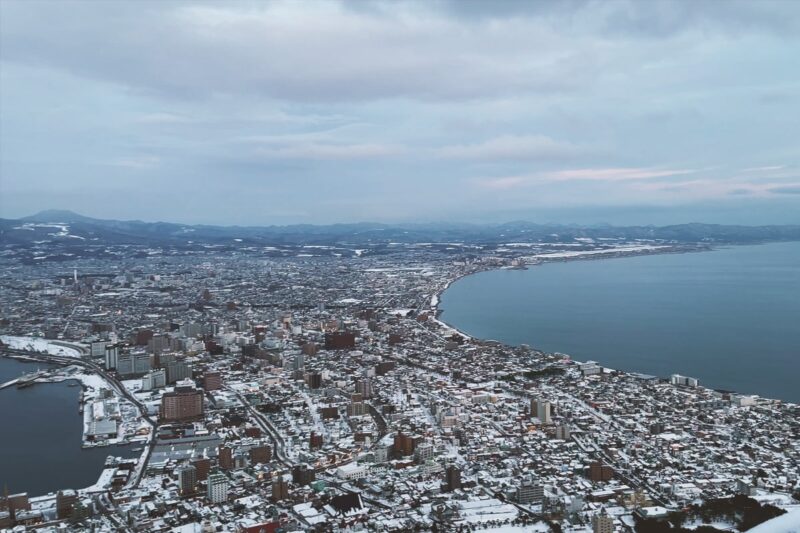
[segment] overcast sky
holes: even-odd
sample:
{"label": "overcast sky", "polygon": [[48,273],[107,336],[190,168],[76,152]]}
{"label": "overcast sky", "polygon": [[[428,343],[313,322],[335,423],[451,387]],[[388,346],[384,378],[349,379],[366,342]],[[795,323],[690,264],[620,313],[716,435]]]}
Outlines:
{"label": "overcast sky", "polygon": [[428,2],[89,2],[1,0],[0,5],[0,217],[13,218],[51,208],[70,209],[93,217],[221,224],[268,224],[373,221],[498,221],[525,219],[541,222],[673,223],[694,221],[736,223],[800,223],[800,1],[692,1]]}

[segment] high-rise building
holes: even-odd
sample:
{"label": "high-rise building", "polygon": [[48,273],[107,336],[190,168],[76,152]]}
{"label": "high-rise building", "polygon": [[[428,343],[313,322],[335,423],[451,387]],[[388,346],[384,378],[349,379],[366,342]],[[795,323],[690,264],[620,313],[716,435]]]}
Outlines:
{"label": "high-rise building", "polygon": [[281,477],[272,482],[272,497],[273,501],[279,501],[284,500],[289,498],[289,486],[287,482]]}
{"label": "high-rise building", "polygon": [[78,496],[76,490],[66,490],[58,491],[56,497],[56,506],[57,516],[59,520],[62,520],[70,517],[73,511],[73,509],[78,500]]}
{"label": "high-rise building", "polygon": [[605,508],[602,508],[600,512],[592,517],[592,523],[593,533],[614,533],[614,522],[612,517],[608,515]]}
{"label": "high-rise building", "polygon": [[590,464],[589,473],[589,478],[593,481],[597,482],[599,481],[603,482],[611,480],[613,478],[614,472],[613,467],[604,464],[599,461],[595,461]]}
{"label": "high-rise building", "polygon": [[361,394],[364,399],[368,399],[372,397],[372,383],[370,379],[364,379],[357,382],[355,387],[357,393]]}
{"label": "high-rise building", "polygon": [[210,471],[211,465],[211,460],[206,457],[195,457],[190,461],[191,465],[195,467],[197,480],[198,482],[207,480]]}
{"label": "high-rise building", "polygon": [[454,465],[451,465],[447,467],[445,475],[445,487],[447,492],[452,492],[461,488],[462,487],[461,478],[461,472],[459,468]]}
{"label": "high-rise building", "polygon": [[218,390],[222,388],[222,382],[221,373],[216,371],[205,371],[203,378],[203,388],[207,391],[211,391]]}
{"label": "high-rise building", "polygon": [[523,504],[537,503],[542,501],[544,498],[544,489],[541,484],[531,479],[527,479],[522,481],[517,488],[516,497],[517,502]]}
{"label": "high-rise building", "polygon": [[231,470],[234,466],[232,449],[226,446],[218,446],[218,463],[219,467],[225,470]]}
{"label": "high-rise building", "polygon": [[18,493],[16,494],[8,495],[5,499],[6,505],[12,519],[15,519],[17,512],[24,511],[31,511],[31,506],[27,493]]}
{"label": "high-rise building", "polygon": [[192,372],[190,365],[184,361],[176,361],[178,360],[169,362],[166,366],[167,383],[171,384],[189,378],[191,378]]}
{"label": "high-rise building", "polygon": [[164,394],[161,401],[160,414],[161,419],[165,421],[182,421],[194,419],[202,416],[204,412],[203,392],[191,386],[180,386],[175,388],[175,391]]}
{"label": "high-rise building", "polygon": [[158,370],[153,370],[146,374],[142,379],[142,390],[145,391],[156,390],[166,386],[166,375],[164,369],[156,369]]}
{"label": "high-rise building", "polygon": [[143,352],[138,352],[134,353],[121,353],[117,356],[116,367],[117,372],[122,376],[135,375],[142,375],[148,372],[151,368],[150,355]]}
{"label": "high-rise building", "polygon": [[119,346],[115,344],[113,345],[107,345],[105,349],[105,366],[106,370],[111,370],[117,368],[119,352]]}
{"label": "high-rise building", "polygon": [[255,464],[264,463],[268,463],[271,459],[271,450],[270,446],[264,445],[261,445],[250,448],[249,455],[251,463]]}
{"label": "high-rise building", "polygon": [[305,486],[315,481],[315,470],[306,464],[302,464],[300,465],[295,465],[292,469],[292,482],[299,486]]}
{"label": "high-rise building", "polygon": [[221,503],[226,501],[228,496],[229,483],[227,478],[224,474],[218,473],[213,473],[208,476],[207,487],[207,498],[212,503]]}
{"label": "high-rise building", "polygon": [[353,349],[355,346],[355,334],[348,332],[335,332],[333,333],[329,333],[325,335],[325,349],[328,350]]}
{"label": "high-rise building", "polygon": [[552,424],[551,413],[551,405],[549,401],[538,399],[531,399],[531,416],[535,416],[540,420],[542,424]]}
{"label": "high-rise building", "polygon": [[197,470],[195,466],[191,465],[185,465],[178,468],[178,478],[181,495],[187,495],[194,494],[197,483]]}
{"label": "high-rise building", "polygon": [[415,459],[418,464],[423,464],[427,461],[433,458],[434,454],[434,448],[432,444],[428,443],[423,443],[415,447],[416,448],[414,452]]}

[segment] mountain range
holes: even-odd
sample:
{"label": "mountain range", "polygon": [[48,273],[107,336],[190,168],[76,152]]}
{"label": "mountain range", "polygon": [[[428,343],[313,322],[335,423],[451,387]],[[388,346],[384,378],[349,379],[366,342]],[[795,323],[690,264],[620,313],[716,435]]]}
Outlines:
{"label": "mountain range", "polygon": [[572,242],[578,239],[660,240],[681,243],[703,242],[737,244],[800,240],[800,225],[744,226],[694,223],[663,226],[594,226],[539,224],[519,220],[500,224],[436,223],[383,224],[379,223],[361,223],[325,225],[243,226],[190,225],[177,223],[109,220],[95,219],[66,210],[49,210],[19,219],[0,219],[0,244],[21,247],[46,244],[72,247],[92,245],[105,246],[118,245],[173,246],[207,244],[248,245],[372,245],[394,243],[455,242],[469,244],[497,244],[515,242]]}

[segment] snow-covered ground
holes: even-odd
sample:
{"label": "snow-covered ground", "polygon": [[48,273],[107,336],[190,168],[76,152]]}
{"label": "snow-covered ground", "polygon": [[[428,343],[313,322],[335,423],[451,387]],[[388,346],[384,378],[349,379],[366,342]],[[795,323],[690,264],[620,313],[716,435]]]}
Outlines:
{"label": "snow-covered ground", "polygon": [[763,523],[749,530],[748,533],[800,533],[800,508],[793,508],[785,514]]}
{"label": "snow-covered ground", "polygon": [[587,256],[620,253],[632,253],[656,250],[670,248],[670,246],[642,245],[634,245],[632,246],[623,246],[611,248],[593,250],[573,251],[561,251],[549,253],[539,253],[524,257],[523,259],[528,260],[536,259],[536,260],[559,259]]}
{"label": "snow-covered ground", "polygon": [[79,350],[54,343],[46,339],[35,337],[26,337],[3,335],[0,338],[3,343],[14,349],[31,351],[53,355],[68,357],[80,357],[81,354]]}

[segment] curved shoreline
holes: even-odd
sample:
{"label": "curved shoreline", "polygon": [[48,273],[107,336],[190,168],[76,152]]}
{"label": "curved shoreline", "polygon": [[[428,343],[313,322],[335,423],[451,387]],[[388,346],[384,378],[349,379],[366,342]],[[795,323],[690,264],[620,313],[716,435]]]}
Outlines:
{"label": "curved shoreline", "polygon": [[[89,452],[101,454],[93,450],[107,450],[104,464],[100,467],[95,481],[86,486],[80,487],[63,487],[41,494],[33,494],[29,497],[38,501],[54,498],[57,491],[67,488],[71,488],[82,494],[96,491],[99,482],[103,477],[104,471],[108,468],[107,463],[109,458],[127,460],[135,460],[140,463],[146,452],[146,448],[141,454],[137,453],[129,457],[114,453],[119,448],[128,446],[132,442],[126,442],[98,445],[87,445],[84,439],[85,433],[83,416],[80,423],[81,429],[81,438],[77,453]],[[73,382],[79,385],[81,393],[85,394],[92,389],[91,385],[88,381],[90,374],[78,374],[70,376],[50,376],[42,379],[33,381],[30,385],[66,384]],[[32,351],[30,356],[18,353],[0,353],[0,360],[5,359],[12,361],[17,361],[24,364],[45,364],[60,369],[68,367],[70,363],[62,362],[45,362],[34,357],[41,354]],[[81,396],[79,393],[76,397],[76,404],[80,406]],[[100,492],[108,490],[104,488]]]}
{"label": "curved shoreline", "polygon": [[[513,268],[492,266],[456,276],[449,280],[442,289],[433,296],[436,300],[436,305],[431,305],[431,309],[434,310],[434,321],[441,326],[458,333],[467,339],[485,342],[495,342],[510,348],[519,347],[498,340],[478,338],[468,334],[439,318],[444,311],[440,306],[444,292],[448,290],[452,284],[461,279],[469,276],[495,270],[509,270]],[[671,249],[657,252],[635,253],[624,253],[613,255],[604,255],[561,257],[556,260],[549,261],[545,260],[530,266],[537,266],[541,264],[557,262],[568,262],[582,260],[600,260],[643,256],[644,255],[661,255],[679,253],[689,253],[709,251],[714,251],[721,248],[708,246],[703,248],[680,250]],[[778,402],[782,404],[800,405],[800,403],[765,397],[759,395],[710,387],[700,384],[698,388],[715,392],[735,394],[741,396],[757,397],[762,400],[772,402]],[[563,355],[575,363],[584,363],[573,358],[570,354],[560,352],[551,352],[528,345],[533,352],[554,355]],[[598,360],[598,365],[603,369],[623,373],[629,376],[633,376],[641,373],[629,370],[621,370],[603,365]],[[663,380],[669,380],[666,376],[655,376]],[[725,246],[751,246],[751,243],[744,245],[727,245]],[[769,244],[767,243],[756,243],[752,245]]]}

